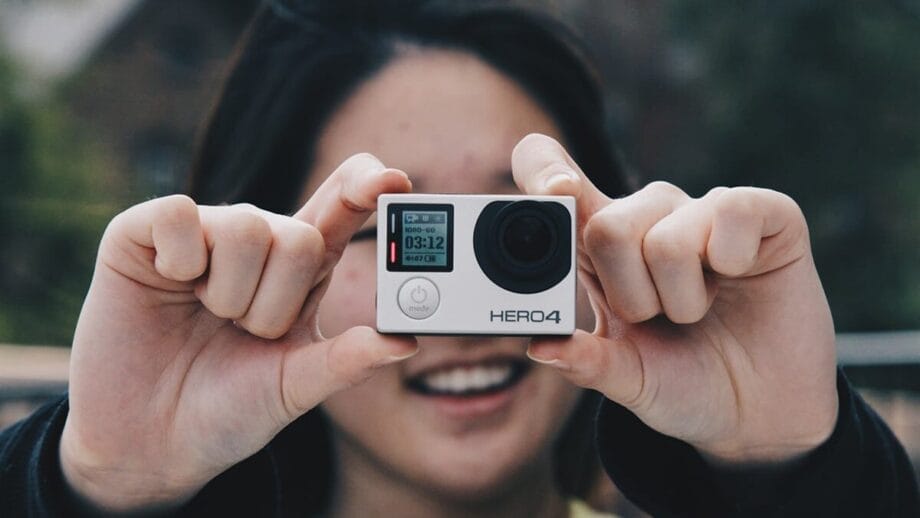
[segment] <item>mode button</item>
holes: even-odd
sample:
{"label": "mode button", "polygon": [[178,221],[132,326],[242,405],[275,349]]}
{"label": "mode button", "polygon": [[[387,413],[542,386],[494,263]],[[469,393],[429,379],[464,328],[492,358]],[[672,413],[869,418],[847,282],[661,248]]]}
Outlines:
{"label": "mode button", "polygon": [[426,278],[417,277],[408,280],[399,288],[398,299],[399,307],[406,316],[417,320],[421,320],[429,317],[437,310],[439,303],[439,293],[435,284]]}

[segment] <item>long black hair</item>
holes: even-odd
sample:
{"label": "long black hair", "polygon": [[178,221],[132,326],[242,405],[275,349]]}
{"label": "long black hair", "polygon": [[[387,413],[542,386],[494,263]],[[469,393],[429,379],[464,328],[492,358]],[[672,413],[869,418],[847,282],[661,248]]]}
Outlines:
{"label": "long black hair", "polygon": [[[573,156],[594,184],[611,197],[627,193],[627,182],[606,131],[604,106],[596,75],[587,64],[575,38],[561,23],[544,15],[511,6],[506,2],[411,0],[271,0],[259,7],[237,48],[226,81],[199,140],[188,191],[197,202],[209,204],[247,202],[277,213],[292,213],[303,190],[317,140],[328,119],[359,85],[394,59],[405,45],[455,49],[472,53],[518,82],[555,119]],[[563,493],[584,497],[600,472],[593,446],[593,417],[599,396],[587,391],[557,444],[557,480]],[[307,454],[310,460],[292,469],[311,470],[315,483],[303,496],[315,508],[325,505],[334,464],[322,415],[312,411],[278,438],[286,444],[320,446]]]}

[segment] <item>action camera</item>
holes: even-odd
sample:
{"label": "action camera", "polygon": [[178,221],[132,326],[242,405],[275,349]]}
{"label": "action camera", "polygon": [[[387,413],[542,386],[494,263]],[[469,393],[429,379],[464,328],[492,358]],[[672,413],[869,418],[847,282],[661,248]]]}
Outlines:
{"label": "action camera", "polygon": [[386,333],[524,335],[571,335],[575,328],[575,199],[567,196],[384,194],[378,198],[377,221],[377,330]]}

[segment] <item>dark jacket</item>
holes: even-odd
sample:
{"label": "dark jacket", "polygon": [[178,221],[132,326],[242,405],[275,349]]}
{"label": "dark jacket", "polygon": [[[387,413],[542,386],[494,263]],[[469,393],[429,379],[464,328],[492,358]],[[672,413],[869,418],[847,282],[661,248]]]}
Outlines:
{"label": "dark jacket", "polygon": [[[706,464],[691,446],[651,430],[624,408],[606,400],[600,407],[597,422],[597,447],[606,471],[627,497],[654,516],[825,517],[851,516],[870,517],[920,517],[918,485],[906,453],[886,425],[851,388],[842,374],[838,374],[840,408],[837,426],[828,441],[792,467],[781,470],[717,470]],[[322,510],[316,508],[327,498],[333,472],[329,443],[322,430],[322,417],[312,411],[288,427],[261,451],[216,478],[201,491],[182,513],[195,516],[308,516]],[[33,415],[0,433],[0,516],[69,516],[78,514],[62,477],[58,459],[58,445],[68,409],[66,395],[36,411]]]}

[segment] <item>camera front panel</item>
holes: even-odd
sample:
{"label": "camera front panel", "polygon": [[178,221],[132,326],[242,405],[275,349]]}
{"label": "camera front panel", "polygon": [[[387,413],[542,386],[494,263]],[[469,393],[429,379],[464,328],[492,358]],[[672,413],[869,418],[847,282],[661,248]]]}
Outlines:
{"label": "camera front panel", "polygon": [[425,334],[568,335],[575,329],[575,203],[572,197],[556,196],[389,194],[378,197],[377,228],[377,326],[379,332]]}

